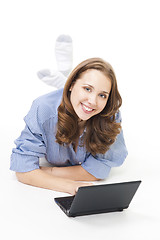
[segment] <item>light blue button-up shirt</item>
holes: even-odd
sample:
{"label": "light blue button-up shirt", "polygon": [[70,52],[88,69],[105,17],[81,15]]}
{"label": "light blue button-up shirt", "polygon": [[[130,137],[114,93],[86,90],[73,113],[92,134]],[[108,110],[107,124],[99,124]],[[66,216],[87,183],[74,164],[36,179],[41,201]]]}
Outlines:
{"label": "light blue button-up shirt", "polygon": [[[122,129],[115,142],[111,145],[109,150],[104,154],[97,154],[96,156],[92,156],[89,152],[86,151],[85,146],[81,146],[81,139],[84,133],[80,136],[79,140],[79,144],[76,152],[75,152],[71,143],[69,146],[63,146],[58,144],[55,140],[56,130],[56,126],[58,118],[58,113],[57,109],[60,104],[62,98],[63,88],[45,95],[38,98],[34,101],[28,114],[24,119],[26,125],[19,138],[15,141],[16,147],[12,151],[10,166],[10,169],[17,172],[26,172],[34,170],[39,168],[39,158],[44,157],[48,160],[47,161],[55,166],[72,166],[81,164],[82,167],[88,172],[97,178],[102,179],[107,177],[112,167],[120,166],[124,161],[127,155],[127,150],[125,144]],[[116,117],[116,122],[121,122],[121,117],[119,112]]]}

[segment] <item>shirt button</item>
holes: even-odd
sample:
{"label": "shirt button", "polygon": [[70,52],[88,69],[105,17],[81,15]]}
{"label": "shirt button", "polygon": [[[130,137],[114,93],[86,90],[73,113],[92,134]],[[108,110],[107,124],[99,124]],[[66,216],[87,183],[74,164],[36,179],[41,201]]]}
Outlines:
{"label": "shirt button", "polygon": [[81,165],[81,162],[79,162],[79,165]]}

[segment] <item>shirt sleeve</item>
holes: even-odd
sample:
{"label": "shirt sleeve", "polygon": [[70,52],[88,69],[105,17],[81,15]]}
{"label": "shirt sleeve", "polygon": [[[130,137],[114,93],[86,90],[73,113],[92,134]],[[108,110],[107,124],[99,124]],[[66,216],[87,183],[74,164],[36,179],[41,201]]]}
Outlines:
{"label": "shirt sleeve", "polygon": [[[99,179],[105,179],[109,174],[112,167],[116,167],[122,165],[124,161],[128,154],[128,152],[125,143],[123,134],[123,130],[121,130],[121,131],[117,136],[116,141],[111,145],[109,150],[104,154],[97,154],[95,157],[90,154],[87,156],[86,160],[82,163],[82,167],[87,171],[94,176]],[[121,122],[121,116],[119,112],[116,117],[116,122]]]}
{"label": "shirt sleeve", "polygon": [[39,106],[35,103],[37,102],[33,102],[32,106],[28,114],[24,119],[26,125],[19,138],[15,140],[16,147],[12,151],[11,159],[10,164],[10,170],[12,170],[18,172],[26,172],[34,170],[39,168],[39,159],[40,157],[44,157],[46,153],[46,148],[44,139],[45,137],[43,131],[42,125],[39,120]]}

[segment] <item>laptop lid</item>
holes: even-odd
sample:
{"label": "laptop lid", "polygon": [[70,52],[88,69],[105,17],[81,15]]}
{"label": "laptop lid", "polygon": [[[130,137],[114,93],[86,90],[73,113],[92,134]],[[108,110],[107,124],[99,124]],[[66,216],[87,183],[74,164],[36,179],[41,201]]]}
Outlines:
{"label": "laptop lid", "polygon": [[65,211],[65,212],[68,216],[72,216],[72,217],[84,215],[101,213],[117,211],[121,211],[124,209],[128,208],[129,205],[141,182],[142,181],[134,181],[130,182],[127,182],[110,184],[96,185],[84,187],[80,187],[77,193],[73,199],[73,201],[69,210]]}

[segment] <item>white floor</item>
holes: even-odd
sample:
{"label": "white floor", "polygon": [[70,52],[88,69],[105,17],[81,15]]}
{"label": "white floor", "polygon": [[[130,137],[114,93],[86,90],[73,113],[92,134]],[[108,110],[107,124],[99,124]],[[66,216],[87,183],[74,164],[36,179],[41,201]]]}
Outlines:
{"label": "white floor", "polygon": [[[158,30],[160,21],[159,8],[159,1],[154,0],[114,1],[103,0],[98,2],[86,0],[51,1],[29,0],[24,5],[24,1],[17,0],[13,1],[9,0],[0,4],[1,39],[0,50],[1,73],[0,106],[1,115],[0,120],[0,144],[1,148],[0,169],[0,239],[31,239],[67,239],[98,239],[126,240],[130,239],[143,240],[159,240],[160,212],[160,145],[159,138],[160,134],[159,121],[159,85],[160,75],[159,71],[160,57],[160,35]],[[116,72],[119,89],[123,99],[122,113],[124,134],[129,153],[125,162],[121,167],[112,169],[108,179],[102,182],[110,183],[137,180],[143,181],[128,209],[123,212],[111,213],[73,218],[68,218],[58,207],[54,202],[54,197],[65,196],[66,194],[24,185],[17,181],[14,174],[9,169],[9,164],[11,151],[14,146],[13,142],[19,135],[24,126],[23,118],[27,113],[33,100],[40,95],[54,90],[37,79],[36,72],[43,68],[55,69],[54,45],[56,37],[62,33],[71,35],[74,43],[74,66],[86,58],[96,56],[104,58],[112,64]]]}
{"label": "white floor", "polygon": [[[160,179],[158,166],[150,169],[144,163],[143,155],[136,158],[136,154],[133,158],[130,155],[123,166],[119,168],[113,169],[108,179],[102,182],[110,183],[115,182],[120,182],[134,180],[142,180],[142,183],[139,188],[128,209],[121,212],[100,214],[98,215],[83,216],[75,218],[68,218],[54,202],[54,197],[62,196],[66,196],[67,194],[33,187],[21,184],[16,179],[14,174],[8,171],[8,163],[1,168],[0,185],[1,189],[0,206],[0,211],[1,227],[0,236],[4,239],[10,239],[24,239],[52,239],[58,235],[60,239],[81,239],[85,237],[89,237],[89,239],[95,239],[103,237],[114,239],[148,239],[158,240],[160,238],[159,231],[160,215],[159,202],[160,204],[159,185]],[[143,160],[143,164],[138,164],[138,160]],[[145,159],[148,166],[149,162],[148,159]],[[154,156],[152,160],[156,160],[156,156]]]}

